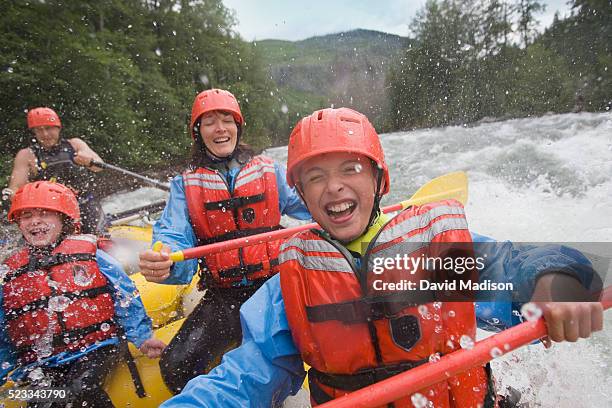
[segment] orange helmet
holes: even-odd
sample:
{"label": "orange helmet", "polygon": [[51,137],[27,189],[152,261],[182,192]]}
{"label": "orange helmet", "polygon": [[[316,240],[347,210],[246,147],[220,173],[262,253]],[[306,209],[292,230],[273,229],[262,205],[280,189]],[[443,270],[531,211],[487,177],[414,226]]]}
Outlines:
{"label": "orange helmet", "polygon": [[53,109],[45,107],[40,107],[29,110],[27,114],[27,120],[28,128],[30,129],[41,126],[53,126],[62,127],[60,119],[56,112]]}
{"label": "orange helmet", "polygon": [[25,185],[17,190],[12,200],[11,207],[8,214],[8,221],[14,221],[20,212],[27,209],[43,209],[56,211],[65,215],[74,221],[77,226],[80,224],[80,211],[77,199],[72,190],[62,184],[45,181],[36,181]]}
{"label": "orange helmet", "polygon": [[192,136],[195,140],[197,137],[196,131],[194,127],[201,116],[205,113],[216,110],[220,110],[230,112],[233,116],[237,124],[241,126],[244,124],[244,119],[241,113],[239,105],[234,95],[228,91],[219,89],[210,89],[202,92],[197,95],[193,103],[190,126],[192,130]]}
{"label": "orange helmet", "polygon": [[378,134],[365,115],[348,108],[340,108],[338,109],[325,109],[317,111],[299,121],[290,136],[288,150],[287,177],[288,184],[292,187],[297,183],[294,173],[299,164],[310,158],[324,153],[337,152],[345,152],[354,153],[366,156],[375,162],[383,173],[385,185],[382,195],[389,192],[389,171],[384,159],[384,155]]}

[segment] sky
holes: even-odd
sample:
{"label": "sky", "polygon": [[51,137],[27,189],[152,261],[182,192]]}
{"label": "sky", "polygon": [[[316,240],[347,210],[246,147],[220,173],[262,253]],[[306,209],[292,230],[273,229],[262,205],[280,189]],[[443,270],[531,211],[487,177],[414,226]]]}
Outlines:
{"label": "sky", "polygon": [[[404,36],[409,36],[409,25],[418,11],[423,8],[427,0],[309,0],[301,2],[274,0],[222,0],[225,6],[234,10],[238,23],[235,29],[247,41],[268,39],[301,40],[314,36],[347,31],[359,28],[386,32]],[[570,9],[566,0],[539,0],[547,6],[545,12],[535,16],[541,22],[540,29],[550,25],[557,10],[561,18],[569,13]]]}

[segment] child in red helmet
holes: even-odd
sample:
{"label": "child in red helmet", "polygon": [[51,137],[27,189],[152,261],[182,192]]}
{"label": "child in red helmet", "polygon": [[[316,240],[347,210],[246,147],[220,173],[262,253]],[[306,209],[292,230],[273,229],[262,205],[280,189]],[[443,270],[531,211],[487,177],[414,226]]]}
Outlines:
{"label": "child in red helmet", "polygon": [[0,291],[0,341],[1,381],[5,381],[9,371],[12,380],[26,383],[31,388],[62,388],[69,392],[69,399],[77,406],[113,407],[112,403],[102,388],[106,376],[114,366],[127,352],[125,338],[139,347],[141,351],[151,358],[159,357],[166,344],[152,337],[151,321],[147,315],[133,283],[113,258],[97,248],[96,236],[79,234],[81,218],[76,197],[70,189],[60,184],[46,181],[39,181],[22,186],[14,195],[8,218],[17,224],[25,241],[24,247],[16,251],[0,265],[2,284]]}
{"label": "child in red helmet", "polygon": [[[225,355],[222,364],[208,374],[192,380],[181,394],[164,403],[163,407],[205,407],[275,406],[300,388],[303,377],[303,362],[310,364],[309,378],[311,402],[316,406],[430,361],[467,345],[475,338],[476,320],[473,298],[449,298],[445,292],[434,293],[446,301],[412,297],[412,292],[377,289],[375,281],[382,279],[387,283],[408,282],[435,276],[440,269],[424,267],[404,268],[385,263],[382,272],[374,269],[375,259],[392,260],[404,255],[455,258],[472,255],[472,242],[483,238],[469,232],[462,203],[450,199],[407,208],[392,218],[381,214],[379,204],[381,196],[390,190],[389,174],[377,133],[365,116],[348,108],[320,110],[301,120],[292,132],[289,143],[287,181],[298,189],[313,217],[322,228],[298,233],[282,245],[280,256],[280,273],[266,282],[241,308],[243,339],[241,346]],[[581,291],[593,276],[590,263],[577,251],[564,247],[516,247],[506,243],[488,248],[480,279],[512,283],[530,289],[535,299],[550,300],[551,278],[563,280],[563,285]],[[396,408],[417,406],[459,407],[496,406],[489,371],[484,367],[476,367],[393,402]],[[551,338],[557,341],[574,341],[602,328],[602,306],[598,303],[559,303],[541,302]]]}

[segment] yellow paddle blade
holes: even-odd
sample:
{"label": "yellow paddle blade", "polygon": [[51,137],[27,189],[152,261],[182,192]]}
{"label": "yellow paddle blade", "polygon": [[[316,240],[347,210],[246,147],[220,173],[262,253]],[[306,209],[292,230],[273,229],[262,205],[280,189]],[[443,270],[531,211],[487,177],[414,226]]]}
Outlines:
{"label": "yellow paddle blade", "polygon": [[454,199],[460,202],[464,205],[467,203],[468,195],[468,181],[466,173],[461,171],[446,174],[438,177],[432,180],[421,187],[417,191],[411,198],[401,203],[403,209],[413,205],[420,205],[431,202],[447,199]]}

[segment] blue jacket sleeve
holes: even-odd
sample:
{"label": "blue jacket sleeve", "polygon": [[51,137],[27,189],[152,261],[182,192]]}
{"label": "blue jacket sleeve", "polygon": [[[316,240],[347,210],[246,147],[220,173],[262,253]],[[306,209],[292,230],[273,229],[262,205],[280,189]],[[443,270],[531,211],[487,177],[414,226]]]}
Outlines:
{"label": "blue jacket sleeve", "polygon": [[[7,376],[15,367],[16,359],[15,349],[9,339],[6,329],[4,314],[4,308],[0,307],[0,386],[6,382]],[[3,291],[0,289],[0,306],[2,304]]]}
{"label": "blue jacket sleeve", "polygon": [[[171,247],[173,251],[181,250],[193,247],[197,245],[197,240],[191,224],[186,200],[184,186],[182,176],[178,175],[171,181],[171,189],[169,198],[161,217],[155,224],[153,228],[153,242],[159,241]],[[197,270],[197,259],[193,259],[173,264],[170,271],[170,277],[161,283],[168,284],[189,284]]]}
{"label": "blue jacket sleeve", "polygon": [[497,283],[510,283],[514,286],[512,291],[479,291],[476,306],[477,319],[481,328],[488,330],[499,331],[517,324],[521,322],[520,308],[531,298],[538,278],[548,273],[553,272],[568,274],[580,281],[582,285],[588,288],[593,280],[594,274],[591,262],[579,251],[569,247],[560,245],[548,245],[538,246],[513,243],[509,241],[498,242],[488,237],[472,233],[476,257],[481,257],[485,259],[485,268],[480,271],[479,279],[481,283],[486,280]]}
{"label": "blue jacket sleeve", "polygon": [[146,312],[140,296],[134,283],[123,270],[118,262],[112,257],[102,250],[98,250],[96,255],[100,271],[106,276],[110,283],[111,293],[113,297],[115,305],[115,314],[118,324],[122,326],[125,332],[127,339],[140,348],[143,342],[152,336],[152,323]]}
{"label": "blue jacket sleeve", "polygon": [[289,187],[286,178],[286,171],[285,167],[275,162],[275,172],[279,195],[279,206],[281,214],[290,216],[290,217],[301,220],[310,220],[311,216],[307,208],[294,188]]}
{"label": "blue jacket sleeve", "polygon": [[241,318],[243,334],[243,341],[240,347],[226,354],[223,358],[222,363],[205,376],[199,376],[191,380],[180,394],[162,404],[161,407],[264,407],[279,406],[290,393],[295,394],[300,388],[305,376],[303,364],[300,355],[293,342],[286,317],[280,286],[280,279],[278,274],[266,282],[241,308]]}

